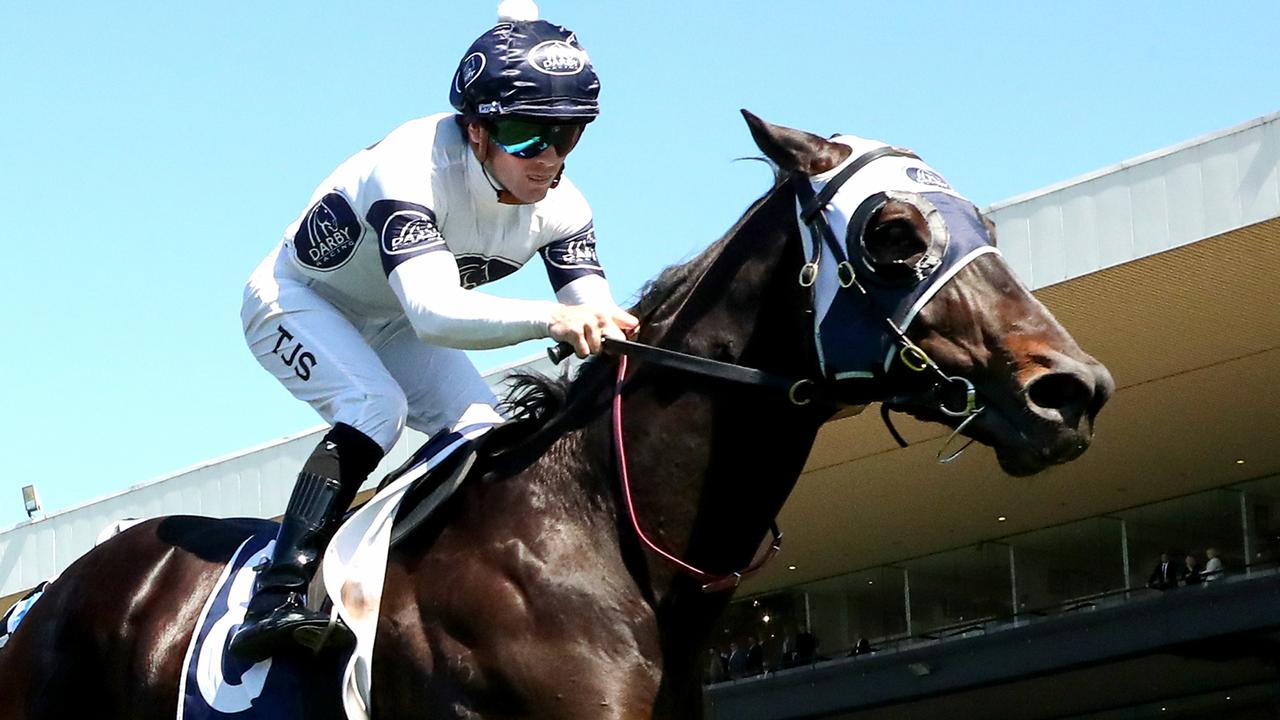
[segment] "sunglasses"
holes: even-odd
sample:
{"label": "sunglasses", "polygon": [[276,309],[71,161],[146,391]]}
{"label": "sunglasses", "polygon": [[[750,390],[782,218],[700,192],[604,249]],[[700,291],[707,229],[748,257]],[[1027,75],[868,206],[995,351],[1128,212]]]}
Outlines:
{"label": "sunglasses", "polygon": [[545,124],[516,119],[499,119],[489,123],[490,138],[505,152],[518,158],[527,159],[540,155],[548,148],[554,146],[561,157],[566,156],[573,148],[581,136],[584,124]]}

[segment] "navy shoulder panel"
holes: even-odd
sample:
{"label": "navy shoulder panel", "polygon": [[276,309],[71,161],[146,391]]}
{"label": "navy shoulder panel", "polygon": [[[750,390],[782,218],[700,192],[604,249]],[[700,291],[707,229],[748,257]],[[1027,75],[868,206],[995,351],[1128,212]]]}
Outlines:
{"label": "navy shoulder panel", "polygon": [[448,250],[444,237],[438,227],[435,214],[431,209],[421,205],[402,201],[384,199],[374,202],[367,215],[367,220],[379,237],[381,259],[384,271],[388,275],[401,263],[410,258],[427,252]]}
{"label": "navy shoulder panel", "polygon": [[571,236],[553,241],[539,250],[545,264],[553,288],[556,292],[573,280],[586,275],[604,275],[597,254],[593,222],[589,223],[586,227]]}

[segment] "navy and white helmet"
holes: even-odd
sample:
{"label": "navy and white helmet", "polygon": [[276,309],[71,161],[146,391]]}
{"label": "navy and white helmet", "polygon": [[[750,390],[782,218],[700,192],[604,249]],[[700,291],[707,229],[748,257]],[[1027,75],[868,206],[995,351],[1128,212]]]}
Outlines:
{"label": "navy and white helmet", "polygon": [[563,27],[537,18],[537,8],[531,0],[506,0],[499,8],[499,23],[474,41],[459,64],[450,89],[450,102],[459,112],[484,118],[519,116],[562,122],[589,122],[598,116],[599,81],[586,52],[578,42],[574,33]]}

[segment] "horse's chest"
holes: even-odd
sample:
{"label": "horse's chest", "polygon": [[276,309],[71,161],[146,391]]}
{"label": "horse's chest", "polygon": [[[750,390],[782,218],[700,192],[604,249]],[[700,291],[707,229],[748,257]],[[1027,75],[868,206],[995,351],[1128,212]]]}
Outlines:
{"label": "horse's chest", "polygon": [[[383,687],[391,701],[410,709],[412,695],[429,695],[443,717],[527,716],[563,719],[581,718],[644,717],[656,692],[659,674],[656,623],[616,552],[607,552],[609,542],[583,526],[551,520],[541,523],[508,522],[505,536],[485,533],[442,533],[426,559],[411,574],[398,567],[389,570],[384,618],[377,644],[389,663],[401,669]],[[427,658],[410,663],[416,671],[404,673],[405,664],[393,656]]]}

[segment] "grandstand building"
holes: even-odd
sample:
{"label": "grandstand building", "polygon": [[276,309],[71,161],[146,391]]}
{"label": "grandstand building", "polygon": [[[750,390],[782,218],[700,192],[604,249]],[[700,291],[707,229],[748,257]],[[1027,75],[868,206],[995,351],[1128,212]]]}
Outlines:
{"label": "grandstand building", "polygon": [[[708,716],[719,720],[979,718],[1272,718],[1280,714],[1280,441],[1280,308],[1271,289],[1280,274],[1280,118],[1280,112],[988,207],[1006,260],[1086,349],[1110,367],[1118,390],[1099,418],[1096,443],[1080,460],[1027,479],[1002,474],[989,450],[976,447],[950,466],[934,461],[946,436],[941,428],[901,419],[899,428],[911,446],[900,450],[873,411],[827,424],[779,521],[788,539],[779,560],[743,585],[708,658],[718,680],[708,691]],[[0,532],[0,610],[91,548],[103,527],[121,518],[183,513],[219,516],[273,516],[282,513],[296,473],[322,430],[316,428]],[[1203,569],[1211,547],[1224,570],[1162,591],[1147,586],[1162,552],[1181,565],[1192,554]],[[374,477],[401,463],[423,438],[409,432]],[[760,644],[760,667],[746,667],[729,655]],[[497,385],[509,367],[487,376]],[[547,369],[543,359],[520,367]]]}

